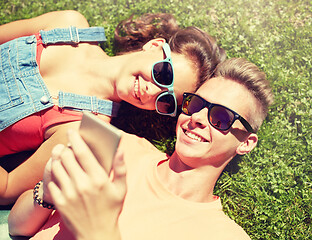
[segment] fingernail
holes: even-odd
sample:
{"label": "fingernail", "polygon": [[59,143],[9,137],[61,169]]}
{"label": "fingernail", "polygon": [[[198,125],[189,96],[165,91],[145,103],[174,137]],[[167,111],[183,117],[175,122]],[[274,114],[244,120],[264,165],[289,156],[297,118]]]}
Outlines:
{"label": "fingernail", "polygon": [[60,157],[61,153],[65,147],[63,144],[59,144],[55,146],[52,150],[52,151],[51,155],[53,159],[58,159]]}

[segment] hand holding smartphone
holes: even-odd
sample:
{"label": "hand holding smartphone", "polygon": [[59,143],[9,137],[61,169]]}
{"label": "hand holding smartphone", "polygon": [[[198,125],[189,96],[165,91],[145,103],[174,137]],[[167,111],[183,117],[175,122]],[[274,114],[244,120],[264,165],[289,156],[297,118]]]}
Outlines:
{"label": "hand holding smartphone", "polygon": [[102,120],[98,118],[93,114],[89,112],[83,112],[83,116],[80,125],[79,132],[81,136],[93,153],[96,158],[106,171],[109,174],[112,168],[112,162],[121,138],[121,131],[117,128],[108,123],[107,123]]}

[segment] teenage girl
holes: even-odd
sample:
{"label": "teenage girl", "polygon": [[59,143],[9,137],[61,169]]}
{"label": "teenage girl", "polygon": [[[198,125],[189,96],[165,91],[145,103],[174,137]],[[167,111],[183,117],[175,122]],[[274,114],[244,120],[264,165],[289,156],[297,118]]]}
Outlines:
{"label": "teenage girl", "polygon": [[131,18],[119,24],[116,30],[115,39],[119,48],[125,51],[121,55],[109,57],[97,43],[107,40],[102,27],[90,27],[84,16],[75,11],[59,11],[44,14],[35,18],[16,21],[0,26],[0,139],[0,157],[23,151],[38,149],[26,161],[9,173],[0,167],[0,204],[11,204],[25,190],[33,187],[42,177],[48,154],[54,145],[67,142],[66,133],[68,128],[78,129],[83,110],[91,111],[107,122],[118,113],[119,102],[125,101],[139,108],[153,110],[166,115],[174,116],[184,91],[195,91],[200,84],[211,76],[216,65],[225,58],[225,54],[212,37],[195,27],[180,29],[172,16],[168,14],[147,14],[135,20]]}

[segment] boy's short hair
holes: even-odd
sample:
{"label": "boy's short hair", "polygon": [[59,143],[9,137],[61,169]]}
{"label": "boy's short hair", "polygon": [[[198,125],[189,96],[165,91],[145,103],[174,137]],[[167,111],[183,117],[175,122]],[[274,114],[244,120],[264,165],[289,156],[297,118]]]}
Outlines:
{"label": "boy's short hair", "polygon": [[269,106],[273,103],[273,94],[269,82],[266,78],[265,73],[259,69],[256,65],[250,62],[243,58],[231,58],[219,64],[215,70],[214,77],[221,77],[234,80],[246,87],[254,97],[256,101],[257,105],[253,108],[254,112],[253,112],[252,116],[248,116],[248,120],[255,131],[258,131],[262,123],[267,115]]}

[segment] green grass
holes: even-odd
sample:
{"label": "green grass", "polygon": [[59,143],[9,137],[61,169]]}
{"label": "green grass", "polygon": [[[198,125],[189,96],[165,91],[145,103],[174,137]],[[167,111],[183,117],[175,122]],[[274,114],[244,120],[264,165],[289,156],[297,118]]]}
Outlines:
{"label": "green grass", "polygon": [[[252,239],[308,239],[312,237],[311,220],[312,213],[311,158],[312,132],[311,107],[312,85],[311,81],[312,25],[312,2],[308,0],[195,0],[191,1],[169,0],[106,0],[74,1],[65,0],[59,1],[0,0],[0,24],[23,18],[28,18],[54,10],[73,9],[78,10],[86,16],[91,25],[101,25],[105,27],[109,42],[104,47],[109,54],[113,56],[112,39],[114,28],[118,22],[134,13],[138,15],[147,12],[171,12],[178,20],[182,26],[194,25],[207,31],[217,38],[230,57],[245,57],[256,64],[265,71],[272,84],[275,95],[275,102],[259,134],[260,141],[258,146],[253,152],[230,164],[219,180],[215,191],[223,200],[224,211],[246,230]],[[122,111],[124,118],[115,120],[115,125],[151,139],[163,151],[172,151],[174,140],[174,120],[169,122],[167,118],[160,119],[154,114],[144,113],[139,116],[125,107]],[[153,133],[148,133],[145,129],[153,127]],[[160,124],[166,125],[162,128],[156,126]],[[169,137],[169,141],[162,140]]]}

